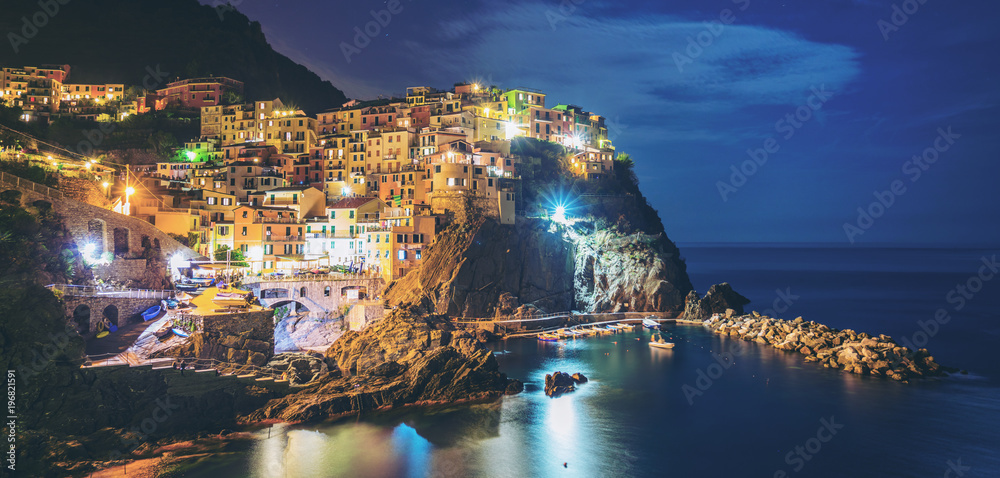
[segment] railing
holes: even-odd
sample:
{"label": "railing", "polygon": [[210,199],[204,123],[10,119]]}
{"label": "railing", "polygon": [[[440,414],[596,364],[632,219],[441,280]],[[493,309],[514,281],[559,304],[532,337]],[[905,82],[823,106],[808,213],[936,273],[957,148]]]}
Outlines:
{"label": "railing", "polygon": [[65,195],[61,191],[45,186],[33,182],[5,172],[0,172],[0,181],[14,185],[20,188],[28,189],[34,192],[56,199],[64,199]]}
{"label": "railing", "polygon": [[65,284],[51,284],[46,287],[53,291],[57,291],[61,293],[65,296],[84,297],[105,297],[139,299],[165,299],[174,295],[177,291],[171,290],[121,289],[108,287],[90,286],[84,286]]}
{"label": "railing", "polygon": [[321,239],[325,238],[329,239],[338,238],[344,238],[353,239],[358,237],[361,235],[360,231],[353,233],[346,231],[341,231],[339,232],[314,232],[306,233],[305,236],[306,238],[317,239]]}
{"label": "railing", "polygon": [[266,235],[264,240],[267,242],[297,242],[303,240],[303,236],[299,235],[289,235],[285,236],[275,235]]}
{"label": "railing", "polygon": [[265,282],[316,282],[346,280],[377,279],[382,275],[372,272],[352,273],[330,272],[332,273],[320,274],[305,273],[284,275],[268,274],[260,276],[244,277],[242,281],[243,284],[251,284]]}
{"label": "railing", "polygon": [[273,218],[261,217],[257,217],[253,219],[253,223],[257,224],[266,223],[295,224],[299,222],[293,218]]}

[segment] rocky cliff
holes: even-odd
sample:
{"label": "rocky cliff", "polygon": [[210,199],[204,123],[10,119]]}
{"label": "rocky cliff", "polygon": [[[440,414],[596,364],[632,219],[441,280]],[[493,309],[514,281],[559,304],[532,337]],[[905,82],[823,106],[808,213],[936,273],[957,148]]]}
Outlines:
{"label": "rocky cliff", "polygon": [[493,219],[481,218],[473,221],[453,224],[440,233],[436,242],[425,250],[424,264],[420,269],[393,283],[386,289],[385,296],[389,305],[418,304],[426,311],[453,316],[488,317],[496,315],[502,294],[514,299],[505,301],[508,310],[526,303],[545,311],[562,311],[572,308],[574,297],[573,269],[574,265],[574,247],[556,231],[550,229],[547,221],[525,219],[512,226],[501,225]]}
{"label": "rocky cliff", "polygon": [[441,233],[435,243],[425,251],[425,263],[420,269],[393,283],[386,289],[385,296],[390,305],[421,304],[424,310],[452,316],[489,317],[514,313],[519,307],[526,306],[545,312],[576,310],[592,312],[646,311],[680,311],[684,304],[684,294],[692,289],[683,264],[678,257],[678,250],[663,234],[625,233],[615,227],[595,231],[593,218],[562,224],[543,219],[519,218],[516,225],[502,225],[489,217],[450,226]]}
{"label": "rocky cliff", "polygon": [[446,318],[438,316],[418,316],[410,309],[400,308],[361,332],[349,331],[327,350],[326,360],[331,372],[297,393],[270,401],[267,405],[248,417],[252,421],[275,419],[297,422],[323,419],[347,413],[417,404],[440,403],[494,398],[509,392],[518,392],[523,388],[519,381],[507,379],[499,370],[495,357],[469,332],[455,330]]}

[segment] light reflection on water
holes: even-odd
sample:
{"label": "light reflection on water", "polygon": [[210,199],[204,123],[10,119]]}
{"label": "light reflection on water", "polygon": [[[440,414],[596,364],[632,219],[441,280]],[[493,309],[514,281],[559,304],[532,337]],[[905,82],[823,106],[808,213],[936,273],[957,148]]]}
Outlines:
{"label": "light reflection on water", "polygon": [[[649,349],[647,332],[578,339],[552,344],[528,340],[508,341],[497,346],[510,352],[497,356],[503,371],[526,381],[526,392],[491,403],[399,411],[325,424],[296,427],[274,426],[270,440],[263,429],[252,451],[232,473],[190,474],[184,476],[324,477],[613,476],[772,476],[777,469],[792,470],[784,461],[785,454],[815,434],[820,419],[833,416],[846,427],[810,461],[801,476],[906,476],[933,469],[951,459],[974,454],[982,466],[1000,468],[1000,456],[986,444],[999,442],[1000,392],[995,388],[971,379],[905,385],[886,380],[860,377],[803,362],[799,355],[716,335],[700,327],[667,326],[663,333],[678,345],[672,350]],[[733,351],[735,362],[690,404],[680,387],[694,384],[720,351]],[[544,375],[556,371],[585,373],[591,380],[575,392],[554,398],[544,396]]]}

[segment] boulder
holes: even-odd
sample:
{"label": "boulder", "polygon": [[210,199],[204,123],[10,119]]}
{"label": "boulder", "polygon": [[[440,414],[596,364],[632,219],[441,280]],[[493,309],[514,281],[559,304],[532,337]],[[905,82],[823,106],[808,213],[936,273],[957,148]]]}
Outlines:
{"label": "boulder", "polygon": [[572,376],[564,372],[556,371],[555,373],[546,375],[545,380],[545,394],[551,397],[555,397],[565,393],[575,391],[575,382]]}

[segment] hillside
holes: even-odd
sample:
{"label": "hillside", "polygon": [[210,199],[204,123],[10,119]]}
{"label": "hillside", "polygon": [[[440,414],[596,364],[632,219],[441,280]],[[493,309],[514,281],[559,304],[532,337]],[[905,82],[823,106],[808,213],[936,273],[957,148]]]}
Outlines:
{"label": "hillside", "polygon": [[[70,83],[96,82],[141,85],[149,67],[169,74],[168,79],[214,75],[232,77],[245,83],[245,97],[250,100],[280,97],[285,104],[298,106],[310,114],[340,105],[347,100],[343,92],[307,69],[273,50],[261,30],[261,26],[234,9],[221,15],[217,9],[200,4],[195,0],[173,0],[166,2],[143,0],[90,0],[86,2],[55,2],[60,10],[32,37],[15,52],[8,39],[0,50],[0,66],[37,66],[43,64],[71,64]],[[21,33],[23,16],[30,18],[39,10],[38,2],[8,2],[0,19],[0,31]]]}

